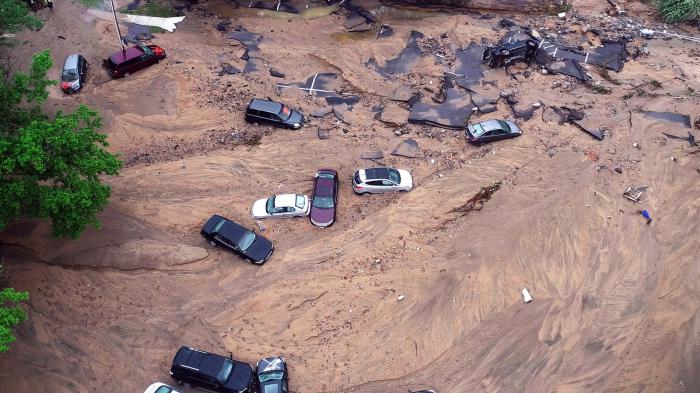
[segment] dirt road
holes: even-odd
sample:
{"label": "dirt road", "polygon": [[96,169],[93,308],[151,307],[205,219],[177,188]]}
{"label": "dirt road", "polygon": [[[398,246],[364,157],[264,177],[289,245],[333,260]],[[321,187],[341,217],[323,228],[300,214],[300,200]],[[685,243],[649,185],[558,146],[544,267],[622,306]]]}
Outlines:
{"label": "dirt road", "polygon": [[[402,126],[409,134],[396,136],[394,127],[375,119],[377,108],[385,106],[396,88],[406,84],[427,103],[444,74],[439,56],[423,55],[407,74],[387,78],[366,65],[371,56],[382,66],[402,50],[411,31],[416,29],[441,48],[459,48],[486,38],[494,43],[505,33],[496,20],[461,14],[431,14],[383,9],[382,21],[392,26],[395,35],[377,40],[376,34],[347,35],[339,13],[312,19],[257,17],[249,12],[231,23],[263,36],[258,52],[264,67],[260,72],[218,76],[221,62],[244,69],[243,48],[213,28],[221,19],[193,10],[173,34],[160,34],[152,41],[166,49],[166,61],[121,80],[109,81],[98,62],[115,49],[113,25],[69,3],[60,3],[41,31],[17,37],[31,42],[11,54],[25,64],[33,52],[49,47],[56,60],[55,78],[66,54],[80,50],[93,65],[86,90],[70,98],[53,91],[48,108],[70,108],[82,102],[102,111],[111,147],[128,163],[118,176],[107,180],[113,187],[112,203],[102,215],[103,229],[89,231],[78,241],[52,240],[47,222],[19,222],[1,234],[10,286],[30,292],[29,320],[20,327],[14,349],[0,357],[0,384],[4,392],[140,392],[153,381],[167,382],[171,359],[180,344],[228,354],[253,364],[262,357],[284,354],[290,366],[292,392],[403,392],[428,387],[440,392],[700,392],[700,271],[698,265],[700,209],[700,154],[687,144],[663,137],[660,131],[682,135],[689,129],[645,115],[644,111],[667,111],[700,117],[698,46],[677,41],[648,40],[649,55],[630,60],[612,82],[588,65],[594,81],[613,90],[609,95],[566,76],[541,74],[538,67],[489,70],[483,79],[497,91],[516,91],[521,104],[542,103],[531,120],[520,122],[522,137],[478,147],[467,144],[463,132],[418,125]],[[252,266],[208,244],[198,235],[202,224],[214,212],[255,228],[249,212],[253,201],[276,193],[310,193],[316,168],[335,167],[342,176],[338,220],[331,228],[317,229],[306,220],[266,221],[264,235],[275,243],[276,252],[263,267]],[[321,71],[338,74],[334,89],[360,97],[341,123],[331,114],[310,120],[299,132],[245,124],[241,112],[251,97],[276,97],[309,114],[327,103],[291,88],[279,94],[275,84],[301,82]],[[356,196],[349,187],[355,169],[376,165],[359,155],[381,149],[386,164],[411,170],[417,186],[407,194]],[[571,124],[558,124],[553,107],[578,108],[609,133],[601,142]],[[481,208],[462,216],[451,211],[496,182],[501,186]],[[388,154],[408,136],[420,144],[419,157],[411,159]],[[640,204],[621,197],[627,186],[649,185]],[[513,115],[503,99],[498,101],[496,112],[472,117],[474,121]],[[557,17],[517,18],[518,23],[556,23]],[[528,287],[535,301],[523,305],[520,290]],[[646,208],[654,219],[649,226],[637,212]],[[287,74],[283,79],[269,76],[269,65]],[[330,139],[318,139],[318,129],[330,129]]]}

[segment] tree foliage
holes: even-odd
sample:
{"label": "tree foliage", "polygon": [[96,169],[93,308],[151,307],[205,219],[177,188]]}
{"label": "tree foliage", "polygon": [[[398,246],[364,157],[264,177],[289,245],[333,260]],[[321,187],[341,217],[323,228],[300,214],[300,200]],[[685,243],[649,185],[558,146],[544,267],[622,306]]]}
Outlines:
{"label": "tree foliage", "polygon": [[28,300],[29,296],[27,292],[20,292],[10,288],[5,288],[0,293],[0,352],[5,352],[9,350],[9,345],[16,340],[12,328],[26,319],[26,313],[18,306],[19,302]]}
{"label": "tree foliage", "polygon": [[666,22],[673,23],[700,17],[700,0],[657,0],[656,5],[659,11]]}
{"label": "tree foliage", "polygon": [[100,183],[100,174],[116,175],[122,164],[116,156],[103,149],[108,146],[106,136],[95,131],[101,126],[101,116],[95,111],[83,105],[73,112],[65,114],[60,112],[51,117],[42,112],[41,105],[48,97],[47,86],[55,85],[55,81],[46,80],[46,73],[53,63],[47,50],[34,56],[29,74],[18,72],[9,79],[0,69],[0,104],[5,114],[0,120],[0,231],[13,220],[25,217],[48,218],[52,220],[54,235],[76,238],[90,225],[99,228],[96,214],[107,205],[110,194],[110,186]]}
{"label": "tree foliage", "polygon": [[13,33],[25,28],[38,29],[42,26],[42,22],[35,17],[29,14],[29,9],[26,1],[20,0],[0,0],[0,33]]}

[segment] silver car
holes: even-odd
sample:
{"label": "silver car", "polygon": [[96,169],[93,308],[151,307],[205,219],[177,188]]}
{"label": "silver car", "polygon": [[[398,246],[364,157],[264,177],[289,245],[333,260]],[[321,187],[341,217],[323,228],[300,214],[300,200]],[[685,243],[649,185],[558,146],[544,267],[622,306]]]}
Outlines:
{"label": "silver car", "polygon": [[489,142],[512,138],[520,136],[522,133],[518,126],[514,122],[506,120],[488,120],[468,125],[466,132],[466,135],[469,141],[476,144]]}
{"label": "silver car", "polygon": [[353,181],[353,191],[358,194],[371,193],[380,193],[400,191],[410,191],[413,187],[413,182],[411,174],[406,170],[384,167],[379,168],[360,169],[354,174]]}

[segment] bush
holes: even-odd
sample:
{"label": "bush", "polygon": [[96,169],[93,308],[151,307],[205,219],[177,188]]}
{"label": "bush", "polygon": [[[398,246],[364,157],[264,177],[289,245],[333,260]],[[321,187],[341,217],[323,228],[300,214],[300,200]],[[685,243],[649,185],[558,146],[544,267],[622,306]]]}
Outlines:
{"label": "bush", "polygon": [[663,18],[666,22],[673,23],[700,17],[700,0],[657,0],[656,5]]}

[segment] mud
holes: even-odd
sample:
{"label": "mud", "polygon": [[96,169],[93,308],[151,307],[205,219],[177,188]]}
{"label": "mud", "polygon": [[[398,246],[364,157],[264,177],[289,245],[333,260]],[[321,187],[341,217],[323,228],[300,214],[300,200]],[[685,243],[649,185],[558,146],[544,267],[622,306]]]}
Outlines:
{"label": "mud", "polygon": [[[484,146],[469,146],[462,131],[417,124],[401,125],[401,138],[375,116],[403,85],[422,96],[420,105],[430,105],[447,72],[460,60],[459,50],[500,40],[505,34],[495,18],[459,13],[400,18],[401,10],[378,13],[377,21],[391,26],[395,34],[377,39],[376,32],[343,41],[333,34],[346,34],[343,12],[310,18],[238,8],[222,19],[210,16],[205,4],[195,5],[174,34],[157,34],[151,42],[165,48],[168,57],[160,63],[121,80],[109,80],[98,61],[119,48],[112,23],[67,2],[58,4],[39,32],[19,34],[9,56],[11,68],[27,64],[33,52],[49,47],[57,62],[49,74],[56,79],[65,55],[79,50],[92,65],[84,92],[68,97],[52,89],[47,108],[52,111],[72,108],[83,102],[102,111],[109,144],[129,163],[117,177],[104,179],[114,188],[110,206],[101,214],[102,230],[90,230],[78,241],[52,239],[46,221],[19,221],[0,234],[8,278],[2,283],[32,293],[14,349],[0,357],[0,390],[4,392],[140,392],[153,381],[169,382],[168,367],[180,344],[232,355],[250,363],[271,355],[284,355],[289,363],[291,392],[399,393],[430,388],[440,392],[697,392],[698,385],[700,270],[698,266],[700,208],[699,153],[687,143],[665,143],[662,131],[683,135],[688,129],[644,112],[668,112],[698,118],[700,68],[694,43],[648,40],[648,54],[629,60],[610,83],[594,65],[582,65],[596,83],[610,90],[605,96],[570,76],[543,74],[538,67],[521,64],[472,76],[468,88],[453,86],[471,114],[471,92],[497,99],[490,114],[473,113],[470,121],[503,118],[515,120],[524,132],[521,137]],[[337,223],[323,230],[302,219],[269,221],[263,234],[275,243],[275,255],[262,267],[253,266],[207,244],[198,234],[203,222],[215,212],[255,228],[249,209],[254,200],[276,193],[310,193],[316,169],[333,167],[342,175]],[[400,195],[355,196],[349,187],[355,169],[376,165],[359,157],[369,151],[389,152],[408,136],[421,147],[416,159],[381,153],[383,163],[412,171],[415,189]],[[330,105],[347,105],[342,122],[330,115],[312,119],[299,132],[245,124],[242,111],[252,97],[279,99],[307,114]],[[514,15],[516,23],[560,29],[587,21],[609,35],[620,34],[616,18],[593,16],[608,8],[604,2],[575,5],[583,11],[567,22],[553,16]],[[234,45],[214,26],[227,19],[262,38],[257,44],[259,72],[219,75],[222,62],[244,70],[243,45]],[[306,81],[312,74],[333,72],[338,102],[297,89],[276,87]],[[416,45],[424,52],[406,72],[383,75],[379,71],[404,51],[414,29],[424,36]],[[593,120],[609,134],[600,142],[560,118],[555,108]],[[510,101],[542,104],[530,120],[514,119]],[[630,185],[649,186],[636,204],[621,195]],[[646,5],[634,3],[624,7],[643,21],[654,16]],[[521,289],[528,288],[535,301],[522,304]],[[647,210],[655,220],[648,226],[637,210]],[[270,66],[286,75],[282,79],[269,76]],[[373,57],[378,68],[366,66]]]}

